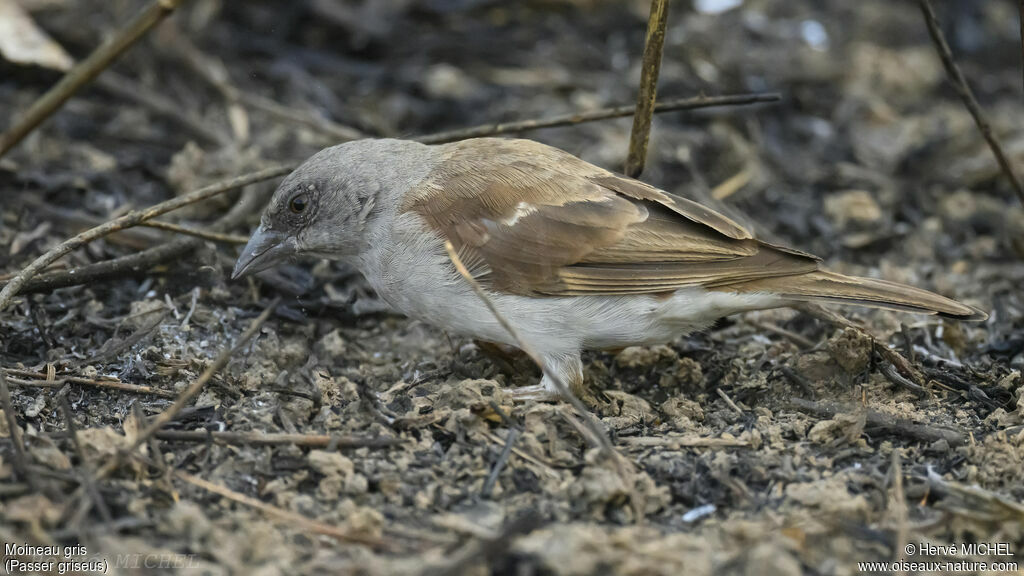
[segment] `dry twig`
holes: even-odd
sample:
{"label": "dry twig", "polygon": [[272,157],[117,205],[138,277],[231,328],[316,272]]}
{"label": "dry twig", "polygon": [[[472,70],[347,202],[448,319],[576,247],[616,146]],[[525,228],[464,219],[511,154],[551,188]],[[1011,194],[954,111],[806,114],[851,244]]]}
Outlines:
{"label": "dry twig", "polygon": [[230,106],[244,105],[286,122],[302,124],[316,131],[336,139],[340,142],[353,140],[365,137],[363,133],[354,128],[340,124],[317,114],[291,108],[265,97],[238,89],[230,80],[228,68],[217,58],[207,55],[196,46],[184,34],[177,34],[173,42],[185,63],[203,79],[221,93]]}
{"label": "dry twig", "polygon": [[1024,0],[1019,0],[1018,6],[1019,18],[1021,53],[1022,75],[1022,80],[1024,80]]}
{"label": "dry twig", "polygon": [[[905,419],[893,417],[876,411],[868,410],[866,414],[866,427],[901,436],[913,438],[920,441],[929,442],[944,440],[952,447],[961,446],[967,443],[965,436],[957,430],[914,423]],[[831,403],[815,402],[799,398],[793,398],[789,401],[800,410],[824,418],[832,418],[840,413],[849,412],[850,409]]]}
{"label": "dry twig", "polygon": [[895,517],[896,527],[894,534],[894,561],[906,560],[905,545],[909,541],[906,498],[904,490],[903,474],[900,455],[900,450],[896,449],[892,453],[892,463],[891,470],[892,484],[890,490],[889,511]]}
{"label": "dry twig", "polygon": [[[174,398],[175,394],[171,392],[154,388],[150,386],[132,384],[115,380],[101,380],[72,376],[61,376],[51,379],[45,374],[14,368],[1,368],[0,372],[8,374],[8,381],[13,384],[26,387],[51,388],[63,386],[65,384],[75,384],[92,387],[110,389],[140,394],[144,394],[167,398]],[[22,376],[18,379],[13,375]]]}
{"label": "dry twig", "polygon": [[227,234],[192,228],[187,227],[167,222],[153,220],[149,220],[138,224],[141,226],[164,230],[179,234],[191,236],[202,239],[217,242],[230,244],[243,245],[249,241],[247,237],[237,235]]}
{"label": "dry twig", "polygon": [[[583,112],[571,113],[544,119],[535,119],[502,123],[488,124],[425,135],[413,139],[426,144],[440,144],[472,138],[494,136],[531,130],[572,125],[608,119],[631,116],[637,111],[635,105],[628,105]],[[654,114],[680,110],[696,109],[720,106],[735,106],[779,101],[780,96],[777,92],[718,96],[701,96],[657,102],[654,106]]]}
{"label": "dry twig", "polygon": [[639,448],[656,447],[674,449],[694,447],[744,447],[750,444],[746,441],[734,438],[689,437],[669,436],[636,436],[619,438],[620,443]]}
{"label": "dry twig", "polygon": [[[44,292],[56,289],[112,279],[136,276],[159,264],[173,260],[192,251],[202,244],[200,239],[193,237],[179,239],[132,254],[65,270],[56,270],[31,277],[19,289],[18,294]],[[18,275],[13,273],[5,282]]]}
{"label": "dry twig", "polygon": [[98,79],[95,85],[109,94],[119,98],[137,103],[157,115],[176,123],[194,136],[208,143],[219,146],[225,146],[229,144],[229,139],[222,133],[214,130],[208,125],[170,98],[136,81],[112,71],[109,71]]}
{"label": "dry twig", "polygon": [[955,482],[947,481],[929,467],[927,477],[928,484],[932,492],[944,498],[936,506],[958,515],[977,520],[988,521],[1013,521],[1020,522],[1024,521],[1024,505],[999,494],[990,491],[976,485],[967,486]]}
{"label": "dry twig", "polygon": [[136,210],[83,232],[67,240],[40,256],[9,281],[0,292],[0,310],[4,309],[25,283],[41,270],[64,255],[99,238],[124,229],[139,225],[148,220],[165,213],[227,192],[246,185],[283,175],[292,170],[295,166],[279,166],[261,170],[209,185],[188,194],[176,197],[141,210]]}
{"label": "dry twig", "polygon": [[121,29],[107,42],[96,49],[84,60],[68,71],[60,81],[36,101],[18,122],[0,136],[0,158],[4,155],[43,121],[51,115],[82,87],[91,81],[117,58],[178,7],[183,0],[154,0],[143,11]]}
{"label": "dry twig", "polygon": [[206,480],[181,471],[175,471],[174,475],[184,481],[205,490],[289,523],[301,530],[334,538],[340,541],[357,543],[383,549],[388,547],[384,541],[365,535],[350,533],[338,527],[318,521],[309,519],[293,512],[280,508]]}
{"label": "dry twig", "polygon": [[270,446],[291,445],[302,447],[317,448],[353,449],[358,448],[384,448],[400,445],[406,442],[403,438],[363,437],[344,435],[301,434],[215,431],[199,430],[195,431],[163,430],[155,433],[155,437],[161,440],[175,442],[214,442],[232,445]]}
{"label": "dry twig", "polygon": [[6,375],[0,370],[0,406],[3,410],[8,428],[10,437],[14,446],[14,466],[20,478],[33,485],[33,479],[32,475],[28,473],[28,459],[20,429],[18,426],[10,396]]}
{"label": "dry twig", "polygon": [[660,71],[668,12],[668,0],[652,0],[643,56],[640,86],[637,101],[637,109],[634,115],[628,154],[624,170],[625,175],[636,178],[643,172],[657,93],[657,83]]}
{"label": "dry twig", "polygon": [[1012,167],[998,139],[987,120],[963,74],[954,60],[951,50],[939,25],[932,5],[930,0],[919,0],[919,4],[930,35],[939,55],[950,81],[972,116],[979,130],[986,141],[997,161],[1002,171],[1015,190],[1022,204],[1024,204],[1024,187]]}
{"label": "dry twig", "polygon": [[95,482],[93,466],[86,456],[84,448],[78,435],[77,427],[73,418],[73,413],[66,396],[62,396],[59,403],[61,411],[65,419],[67,432],[83,469],[79,475],[83,486],[91,499],[93,504],[99,511],[104,521],[109,524],[113,521],[113,517]]}

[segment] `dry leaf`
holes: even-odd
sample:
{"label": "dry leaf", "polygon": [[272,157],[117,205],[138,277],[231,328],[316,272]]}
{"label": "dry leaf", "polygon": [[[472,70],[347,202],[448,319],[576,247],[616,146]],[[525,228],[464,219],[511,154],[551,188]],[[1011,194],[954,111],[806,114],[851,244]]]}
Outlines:
{"label": "dry leaf", "polygon": [[75,63],[69,54],[47,34],[38,27],[28,13],[15,0],[0,0],[0,56],[14,64],[33,65],[55,70],[66,71]]}

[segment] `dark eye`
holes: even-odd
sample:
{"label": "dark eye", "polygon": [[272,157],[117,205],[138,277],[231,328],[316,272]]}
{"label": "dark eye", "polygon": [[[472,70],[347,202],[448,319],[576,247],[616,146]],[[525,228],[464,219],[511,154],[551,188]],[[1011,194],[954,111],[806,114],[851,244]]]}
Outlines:
{"label": "dark eye", "polygon": [[308,206],[308,197],[304,194],[300,194],[291,199],[289,203],[289,207],[292,212],[297,214],[303,212]]}

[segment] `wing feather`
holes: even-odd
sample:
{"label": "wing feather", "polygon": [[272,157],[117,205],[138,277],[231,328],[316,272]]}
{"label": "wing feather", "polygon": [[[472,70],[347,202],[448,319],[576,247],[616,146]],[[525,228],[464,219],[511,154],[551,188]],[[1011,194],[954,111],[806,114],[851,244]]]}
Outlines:
{"label": "wing feather", "polygon": [[744,228],[713,210],[632,179],[612,174],[558,149],[528,140],[476,139],[445,145],[446,158],[418,188],[407,195],[402,210],[416,212],[439,234],[452,241],[477,278],[495,290],[521,294],[561,296],[591,294],[657,294],[689,286],[715,287],[813,271],[819,266],[814,257],[757,242]]}

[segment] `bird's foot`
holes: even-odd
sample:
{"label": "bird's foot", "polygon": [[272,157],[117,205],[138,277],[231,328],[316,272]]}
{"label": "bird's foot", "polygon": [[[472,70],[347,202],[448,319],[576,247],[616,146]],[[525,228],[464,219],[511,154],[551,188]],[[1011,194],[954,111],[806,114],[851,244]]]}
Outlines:
{"label": "bird's foot", "polygon": [[505,389],[505,391],[514,401],[519,402],[533,401],[542,402],[554,402],[560,400],[560,395],[555,391],[549,389],[543,384],[532,385]]}

